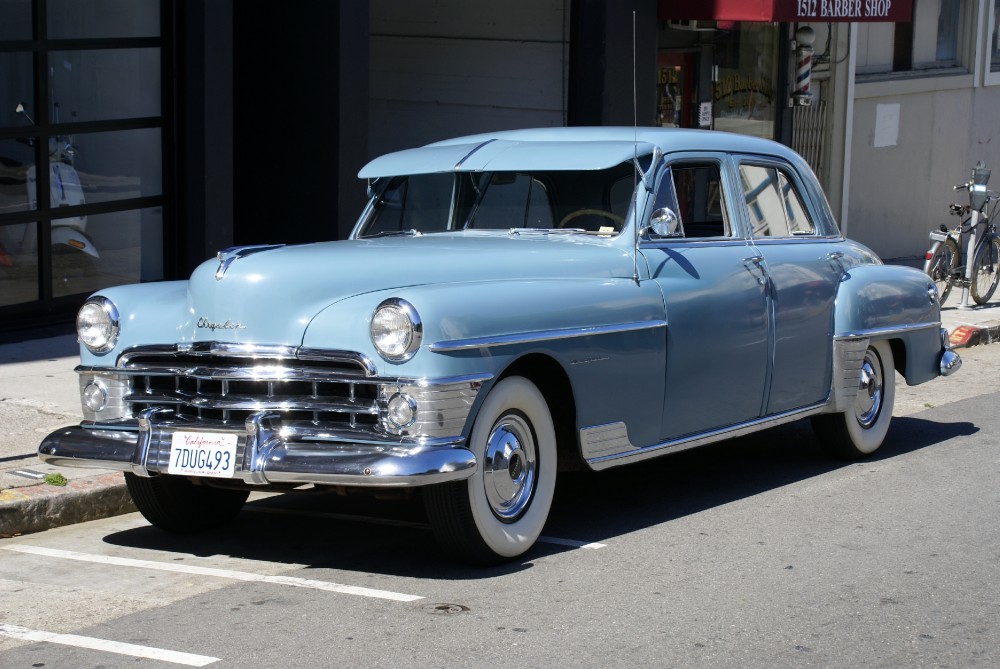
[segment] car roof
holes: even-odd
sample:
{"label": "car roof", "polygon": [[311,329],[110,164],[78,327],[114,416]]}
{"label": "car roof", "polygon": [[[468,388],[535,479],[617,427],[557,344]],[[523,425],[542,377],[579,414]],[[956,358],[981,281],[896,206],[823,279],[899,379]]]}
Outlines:
{"label": "car roof", "polygon": [[500,131],[460,137],[436,142],[425,146],[387,154],[371,161],[358,173],[360,178],[462,171],[557,170],[593,170],[606,169],[630,160],[634,157],[649,155],[658,147],[663,154],[675,151],[727,151],[781,156],[794,161],[796,155],[787,147],[772,141],[750,136],[716,131],[671,128],[623,127],[555,127]]}

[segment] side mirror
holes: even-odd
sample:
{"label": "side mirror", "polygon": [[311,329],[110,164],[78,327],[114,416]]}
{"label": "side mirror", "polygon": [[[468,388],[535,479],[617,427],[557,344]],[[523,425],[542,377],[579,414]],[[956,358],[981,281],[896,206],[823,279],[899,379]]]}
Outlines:
{"label": "side mirror", "polygon": [[650,219],[649,225],[647,229],[651,236],[662,237],[678,237],[683,235],[680,220],[673,210],[665,207],[654,211]]}

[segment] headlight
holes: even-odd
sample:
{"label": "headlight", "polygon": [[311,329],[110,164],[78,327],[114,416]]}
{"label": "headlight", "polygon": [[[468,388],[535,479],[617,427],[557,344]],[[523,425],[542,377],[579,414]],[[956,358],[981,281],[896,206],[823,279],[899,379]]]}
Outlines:
{"label": "headlight", "polygon": [[388,361],[399,362],[410,359],[419,347],[422,336],[422,327],[419,316],[413,306],[405,300],[394,298],[383,301],[374,312],[370,327],[370,334],[373,345],[382,357]]}
{"label": "headlight", "polygon": [[108,351],[115,345],[120,329],[119,314],[114,304],[105,297],[95,297],[87,300],[78,312],[76,324],[79,341],[94,353],[100,353]]}

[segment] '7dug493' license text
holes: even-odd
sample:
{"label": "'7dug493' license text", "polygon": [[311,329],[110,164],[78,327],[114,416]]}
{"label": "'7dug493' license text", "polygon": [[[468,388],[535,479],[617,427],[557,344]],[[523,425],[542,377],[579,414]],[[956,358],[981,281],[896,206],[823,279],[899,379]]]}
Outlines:
{"label": "'7dug493' license text", "polygon": [[177,432],[172,435],[171,451],[168,469],[168,473],[173,474],[205,476],[221,478],[233,478],[238,437],[234,434]]}

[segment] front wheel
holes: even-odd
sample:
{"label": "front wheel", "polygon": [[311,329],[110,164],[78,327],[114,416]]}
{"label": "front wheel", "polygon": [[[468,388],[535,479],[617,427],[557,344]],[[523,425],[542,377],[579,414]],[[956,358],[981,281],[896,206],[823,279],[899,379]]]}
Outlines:
{"label": "front wheel", "polygon": [[944,303],[948,296],[952,287],[952,280],[958,268],[959,260],[959,248],[953,239],[948,238],[944,241],[937,243],[929,258],[925,261],[924,272],[931,278],[938,290],[940,303]]}
{"label": "front wheel", "polygon": [[813,430],[824,449],[833,456],[844,459],[860,459],[872,454],[882,445],[891,421],[894,402],[895,379],[892,349],[887,341],[878,341],[870,344],[865,354],[858,380],[858,394],[852,407],[841,413],[817,415],[812,418]]}
{"label": "front wheel", "polygon": [[977,249],[973,265],[973,276],[970,288],[970,292],[975,302],[981,305],[987,303],[994,293],[1000,280],[1000,238],[991,237]]}
{"label": "front wheel", "polygon": [[124,476],[127,488],[138,510],[153,526],[169,532],[188,533],[215,529],[231,522],[240,511],[249,495],[247,490],[215,488],[207,485],[197,485],[184,478],[166,475],[149,478],[126,472]]}
{"label": "front wheel", "polygon": [[490,391],[475,421],[469,443],[479,465],[470,479],[428,487],[424,492],[425,504],[433,530],[444,549],[463,561],[483,565],[497,564],[522,555],[533,546],[545,524],[554,494],[557,459],[555,429],[545,398],[535,385],[523,377],[509,377],[502,380]]}

